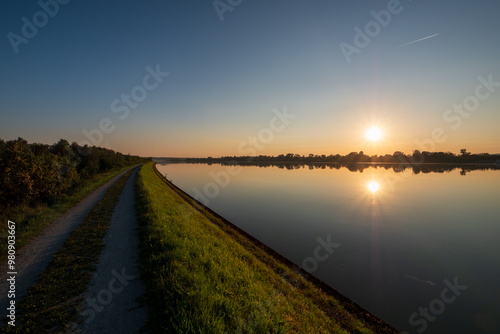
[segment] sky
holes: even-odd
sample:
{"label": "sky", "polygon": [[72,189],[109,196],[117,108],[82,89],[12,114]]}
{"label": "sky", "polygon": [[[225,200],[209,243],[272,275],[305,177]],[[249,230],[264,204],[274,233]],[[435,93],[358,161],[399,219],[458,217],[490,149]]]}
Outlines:
{"label": "sky", "polygon": [[[500,153],[500,2],[493,0],[426,0],[352,1],[301,0],[131,1],[5,0],[0,3],[0,138],[7,140],[23,137],[30,142],[54,143],[63,138],[71,142],[107,147],[121,152],[146,156],[194,157],[267,154],[346,154],[352,151],[363,151],[368,154],[392,153],[397,150],[409,153],[415,149],[458,153],[461,147],[473,152]],[[365,136],[366,130],[373,126],[380,128],[383,137],[372,143]]]}

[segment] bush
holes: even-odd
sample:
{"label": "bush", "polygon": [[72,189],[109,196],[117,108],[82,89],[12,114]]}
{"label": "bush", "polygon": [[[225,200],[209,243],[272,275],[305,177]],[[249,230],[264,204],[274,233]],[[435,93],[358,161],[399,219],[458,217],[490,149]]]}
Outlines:
{"label": "bush", "polygon": [[16,205],[49,204],[57,199],[63,194],[72,188],[84,182],[96,174],[110,170],[140,163],[149,160],[136,156],[124,155],[116,151],[98,147],[80,146],[75,142],[70,145],[68,141],[62,139],[51,146],[38,143],[30,144],[21,137],[16,140],[6,141],[0,139],[0,207],[8,207]]}

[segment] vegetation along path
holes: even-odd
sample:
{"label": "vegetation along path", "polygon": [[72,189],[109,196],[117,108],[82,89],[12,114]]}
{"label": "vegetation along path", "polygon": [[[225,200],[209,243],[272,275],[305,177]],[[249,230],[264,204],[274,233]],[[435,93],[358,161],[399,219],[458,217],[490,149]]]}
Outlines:
{"label": "vegetation along path", "polygon": [[[125,172],[118,175],[86,197],[63,216],[51,225],[40,235],[28,245],[18,250],[16,257],[16,299],[18,300],[24,296],[30,286],[34,284],[39,276],[45,269],[55,254],[61,247],[73,231],[81,224],[92,209],[99,201],[107,191]],[[9,282],[7,282],[7,272],[3,270],[0,273],[0,310],[6,310],[8,306],[9,300],[7,297],[7,292],[9,288]],[[3,268],[8,267],[4,264]]]}
{"label": "vegetation along path", "polygon": [[[293,264],[196,201],[162,177],[151,162],[134,170],[130,169],[110,187],[100,190],[86,209],[75,207],[70,213],[75,214],[81,210],[81,223],[62,233],[62,226],[52,234],[61,236],[56,246],[31,250],[39,259],[25,268],[43,264],[28,282],[23,282],[26,296],[19,301],[16,327],[0,328],[7,333],[137,333],[147,331],[153,333],[396,333],[398,331],[315,279],[306,275]],[[49,243],[50,238],[46,238],[34,243]],[[22,256],[29,258],[30,253],[25,250]]]}

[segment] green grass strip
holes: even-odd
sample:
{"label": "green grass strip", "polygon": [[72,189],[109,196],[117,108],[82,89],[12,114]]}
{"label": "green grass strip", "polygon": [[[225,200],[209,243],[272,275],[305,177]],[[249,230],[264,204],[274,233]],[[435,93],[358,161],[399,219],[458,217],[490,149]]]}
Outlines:
{"label": "green grass strip", "polygon": [[0,213],[0,220],[2,223],[0,226],[0,262],[6,261],[7,255],[7,244],[6,240],[7,220],[16,221],[16,247],[20,248],[28,244],[48,226],[64,215],[70,209],[92,192],[109,181],[117,175],[130,167],[130,166],[99,174],[75,188],[73,191],[65,196],[56,203],[50,206],[44,205],[40,205],[35,207],[27,206],[21,206],[12,208],[4,212]]}
{"label": "green grass strip", "polygon": [[86,290],[104,246],[103,239],[109,227],[112,214],[132,169],[124,175],[107,191],[103,197],[87,216],[84,221],[71,235],[60,250],[55,254],[53,259],[40,276],[36,284],[29,289],[27,294],[17,305],[16,327],[8,326],[5,333],[56,333],[64,331],[69,324],[76,319],[78,306],[82,301],[82,295]]}
{"label": "green grass strip", "polygon": [[136,203],[140,229],[141,261],[141,274],[145,281],[150,308],[149,331],[153,333],[378,333],[379,329],[365,322],[361,315],[353,314],[346,310],[342,302],[322,291],[304,277],[258,247],[250,240],[217,218],[196,208],[196,203],[190,202],[158,175],[151,162],[140,169],[136,185]]}

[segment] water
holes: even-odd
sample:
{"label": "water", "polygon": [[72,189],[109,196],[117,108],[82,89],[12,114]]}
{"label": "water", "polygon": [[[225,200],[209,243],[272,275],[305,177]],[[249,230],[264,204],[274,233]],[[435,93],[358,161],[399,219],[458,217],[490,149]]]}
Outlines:
{"label": "water", "polygon": [[[159,171],[178,186],[238,226],[310,272],[361,306],[399,329],[412,333],[500,333],[500,170],[478,170],[470,171],[458,169],[416,174],[411,168],[396,172],[392,169],[368,167],[361,171],[344,168],[312,168],[301,166],[284,168],[251,166],[239,167],[199,164],[157,164]],[[329,254],[321,245],[330,243]]]}

